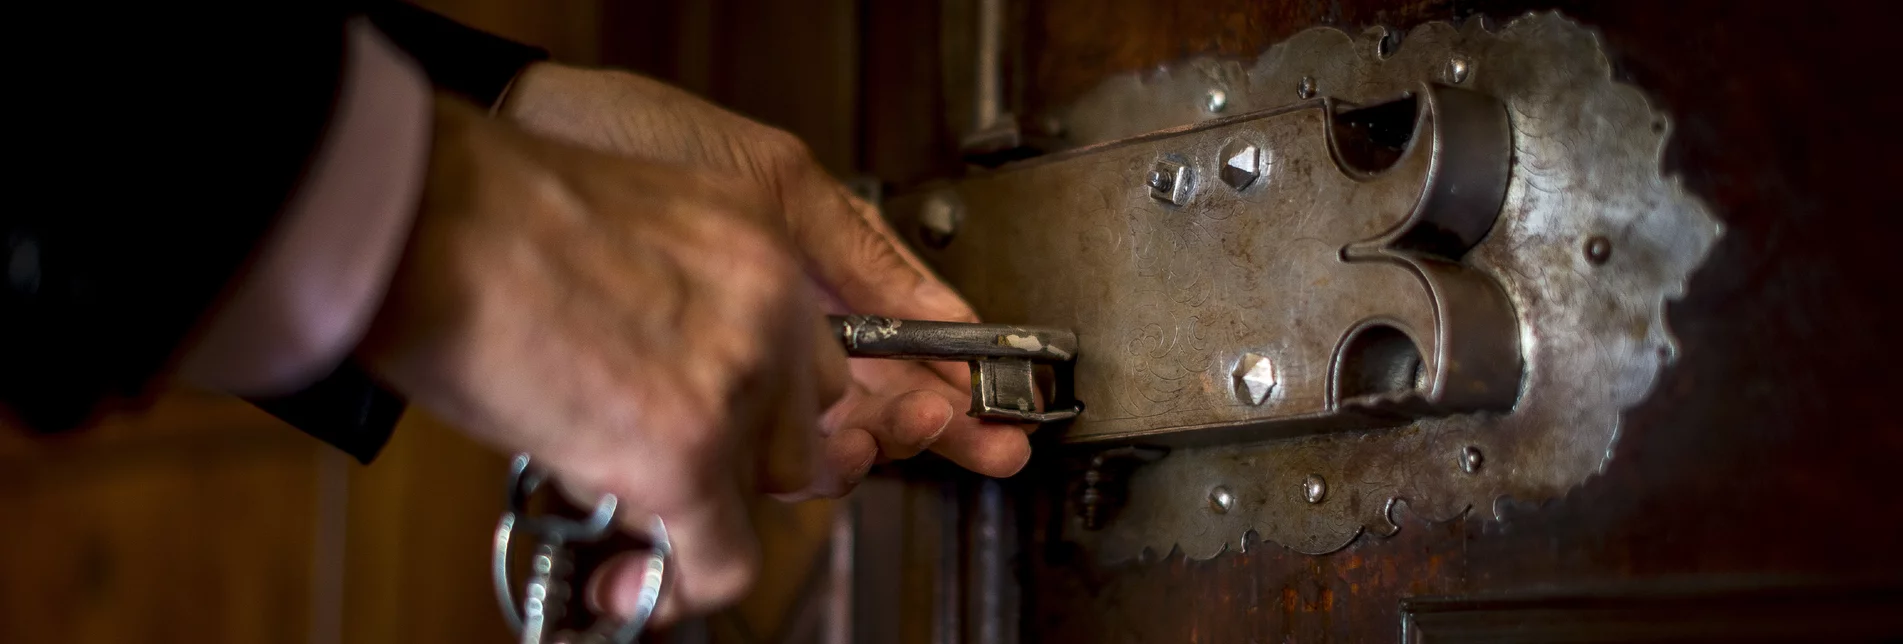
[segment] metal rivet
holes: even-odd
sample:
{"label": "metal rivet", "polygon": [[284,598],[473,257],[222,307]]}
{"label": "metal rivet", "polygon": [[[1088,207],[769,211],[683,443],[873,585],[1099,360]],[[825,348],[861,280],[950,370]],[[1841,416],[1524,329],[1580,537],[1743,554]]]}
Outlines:
{"label": "metal rivet", "polygon": [[1227,99],[1226,92],[1220,89],[1212,89],[1207,92],[1205,103],[1205,108],[1212,113],[1218,113],[1223,111],[1227,106]]}
{"label": "metal rivet", "polygon": [[1262,404],[1277,384],[1272,360],[1263,354],[1247,353],[1239,360],[1234,373],[1238,393],[1253,406]]}
{"label": "metal rivet", "polygon": [[1609,259],[1612,248],[1610,240],[1603,236],[1594,236],[1588,239],[1584,247],[1585,256],[1588,262],[1594,265],[1604,264]]}
{"label": "metal rivet", "polygon": [[1148,174],[1144,183],[1149,189],[1152,198],[1177,205],[1184,205],[1189,199],[1191,177],[1189,168],[1183,164],[1168,160],[1158,160]]}
{"label": "metal rivet", "polygon": [[1225,486],[1216,486],[1210,490],[1208,498],[1211,510],[1218,514],[1225,514],[1234,507],[1235,497],[1231,490]]}
{"label": "metal rivet", "polygon": [[1302,491],[1305,499],[1308,503],[1315,504],[1322,502],[1327,496],[1327,487],[1325,479],[1318,474],[1310,474],[1303,480]]}
{"label": "metal rivet", "polygon": [[1464,82],[1468,76],[1470,71],[1470,64],[1465,58],[1455,57],[1448,62],[1447,74],[1451,82],[1457,84]]}
{"label": "metal rivet", "polygon": [[1304,76],[1298,84],[1298,97],[1302,99],[1307,99],[1311,98],[1316,94],[1317,86],[1315,79],[1309,76]]}
{"label": "metal rivet", "polygon": [[919,234],[922,241],[931,248],[945,248],[956,235],[961,225],[963,217],[962,209],[956,199],[948,193],[940,192],[929,195],[918,216]]}
{"label": "metal rivet", "polygon": [[1463,471],[1469,473],[1475,473],[1480,469],[1484,461],[1484,457],[1482,453],[1477,447],[1471,446],[1466,446],[1461,450],[1460,457],[1460,466]]}

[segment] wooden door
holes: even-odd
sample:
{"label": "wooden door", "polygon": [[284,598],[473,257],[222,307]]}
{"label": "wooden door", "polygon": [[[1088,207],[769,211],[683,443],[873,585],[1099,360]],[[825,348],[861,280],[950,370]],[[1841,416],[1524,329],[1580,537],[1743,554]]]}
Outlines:
{"label": "wooden door", "polygon": [[[1250,59],[1303,29],[1324,24],[1355,34],[1380,25],[1405,30],[1426,21],[1509,20],[1530,11],[1554,10],[1599,32],[1616,77],[1639,88],[1674,120],[1663,164],[1723,222],[1724,235],[1668,314],[1680,351],[1644,402],[1627,411],[1603,472],[1557,498],[1516,507],[1501,520],[1481,511],[1440,523],[1404,516],[1394,536],[1362,535],[1340,551],[1311,556],[1272,544],[1197,561],[1175,554],[1148,562],[1103,563],[1078,550],[1060,528],[1076,510],[1077,467],[1052,442],[1000,493],[971,482],[912,492],[912,505],[942,497],[948,510],[911,521],[907,546],[921,549],[918,535],[965,540],[954,556],[882,554],[909,572],[861,581],[909,597],[861,623],[871,641],[1182,642],[1447,641],[1871,641],[1903,637],[1903,550],[1895,546],[1903,509],[1889,485],[1903,451],[1903,429],[1888,402],[1900,381],[1885,361],[1898,270],[1886,265],[1903,232],[1891,183],[1903,170],[1892,153],[1899,89],[1876,73],[1888,58],[1886,39],[1855,36],[1899,17],[1889,5],[1868,3],[1475,1],[1469,2],[1228,0],[1185,4],[1144,0],[1020,0],[1007,3],[1004,101],[1027,139],[1106,79],[1208,55]],[[957,160],[966,100],[946,100],[962,80],[948,40],[963,36],[913,6],[868,5],[865,160],[873,173],[910,185],[967,173]],[[1015,526],[1001,542],[984,542],[983,523]],[[936,574],[946,588],[906,581]]]}

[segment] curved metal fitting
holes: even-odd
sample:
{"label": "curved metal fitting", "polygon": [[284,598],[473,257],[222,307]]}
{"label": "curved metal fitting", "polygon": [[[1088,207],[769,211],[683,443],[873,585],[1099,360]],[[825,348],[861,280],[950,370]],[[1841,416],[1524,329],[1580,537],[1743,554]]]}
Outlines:
{"label": "curved metal fitting", "polygon": [[[1082,459],[1111,446],[1171,446],[1170,456],[1131,471],[1114,505],[1100,484],[1069,536],[1111,562],[1176,550],[1201,559],[1263,539],[1306,553],[1334,552],[1365,532],[1392,534],[1400,507],[1431,521],[1490,511],[1503,496],[1530,502],[1557,497],[1602,469],[1617,438],[1620,412],[1643,400],[1677,350],[1664,314],[1723,230],[1711,213],[1660,167],[1670,120],[1638,90],[1616,80],[1595,32],[1554,13],[1538,13],[1495,29],[1477,20],[1353,34],[1326,27],[1302,31],[1251,60],[1204,58],[1108,79],[1073,106],[1052,111],[1074,147],[934,187],[963,206],[957,241],[919,253],[983,315],[1065,327],[1076,332],[1075,394],[1092,407],[1062,431]],[[1192,187],[1183,201],[1155,198],[1157,159],[1181,162]],[[885,208],[900,230],[916,229],[918,198],[900,197]],[[1200,106],[1213,78],[1222,78],[1225,108],[1219,116]],[[1216,485],[1241,501],[1224,513],[1209,510]]]}

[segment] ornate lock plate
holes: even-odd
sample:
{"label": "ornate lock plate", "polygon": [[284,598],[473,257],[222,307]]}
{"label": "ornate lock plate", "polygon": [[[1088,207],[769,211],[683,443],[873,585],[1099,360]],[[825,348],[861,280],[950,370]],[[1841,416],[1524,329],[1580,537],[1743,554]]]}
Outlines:
{"label": "ornate lock plate", "polygon": [[921,231],[921,252],[989,318],[1075,329],[1079,345],[1073,389],[1086,410],[1062,431],[1075,450],[1134,445],[1168,448],[1168,456],[1131,470],[1121,506],[1073,522],[1071,536],[1111,560],[1177,549],[1201,559],[1261,538],[1310,554],[1337,550],[1367,529],[1391,535],[1401,506],[1432,521],[1508,498],[1534,502],[1555,497],[1603,468],[1623,410],[1643,398],[1675,350],[1663,313],[1721,231],[1715,220],[1658,167],[1668,123],[1636,89],[1617,83],[1593,33],[1555,14],[1536,14],[1491,31],[1480,21],[1423,24],[1402,38],[1377,29],[1357,38],[1327,27],[1302,32],[1251,63],[1202,59],[1143,76],[1114,78],[1062,115],[1074,148],[897,200],[887,210],[901,230]]}

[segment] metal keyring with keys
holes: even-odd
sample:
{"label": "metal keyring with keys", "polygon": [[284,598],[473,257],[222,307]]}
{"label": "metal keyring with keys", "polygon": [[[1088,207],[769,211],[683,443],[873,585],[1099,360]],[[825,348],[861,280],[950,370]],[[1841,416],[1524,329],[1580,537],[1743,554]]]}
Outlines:
{"label": "metal keyring with keys", "polygon": [[[568,544],[599,542],[614,533],[617,498],[605,494],[585,521],[549,515],[529,516],[525,510],[530,496],[544,483],[547,475],[530,469],[530,456],[521,453],[511,464],[508,504],[495,531],[492,569],[497,597],[507,621],[525,644],[627,644],[633,642],[648,622],[663,591],[671,545],[664,523],[656,516],[648,528],[648,560],[636,612],[624,622],[598,618],[585,632],[556,630],[569,597],[568,576],[573,572]],[[908,360],[955,360],[967,362],[971,368],[973,400],[969,415],[982,420],[1019,423],[1059,421],[1077,416],[1082,406],[1070,396],[1068,368],[1077,355],[1076,335],[1067,329],[993,324],[905,320],[857,315],[831,317],[829,326],[850,357]],[[511,545],[518,533],[531,534],[539,541],[520,603],[515,596],[508,563]],[[1054,392],[1040,394],[1034,364],[1066,367],[1054,373]]]}
{"label": "metal keyring with keys", "polygon": [[[584,632],[556,630],[569,595],[568,577],[572,571],[570,544],[595,543],[614,533],[618,501],[614,495],[604,495],[588,518],[582,521],[553,515],[529,515],[526,508],[529,499],[547,478],[543,473],[530,470],[530,456],[519,453],[511,464],[507,509],[501,516],[494,537],[492,572],[496,594],[505,619],[524,644],[632,644],[645,627],[658,602],[666,580],[666,565],[672,550],[666,527],[658,516],[652,519],[648,529],[648,559],[636,612],[626,620],[598,619]],[[538,542],[530,566],[530,572],[518,604],[511,578],[509,560],[511,546],[518,534],[532,535]]]}

